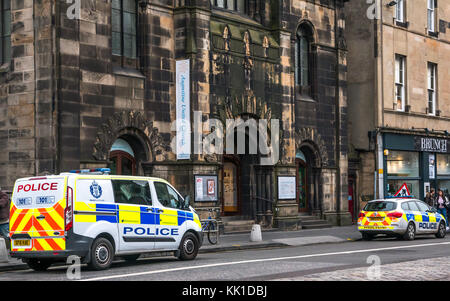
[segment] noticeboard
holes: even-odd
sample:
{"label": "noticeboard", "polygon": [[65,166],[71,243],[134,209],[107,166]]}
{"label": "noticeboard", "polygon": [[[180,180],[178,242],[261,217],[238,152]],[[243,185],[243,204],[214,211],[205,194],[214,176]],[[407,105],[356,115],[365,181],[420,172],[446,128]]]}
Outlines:
{"label": "noticeboard", "polygon": [[194,182],[195,194],[195,201],[199,202],[204,201],[218,201],[218,179],[217,175],[195,175],[194,178],[195,184]]}
{"label": "noticeboard", "polygon": [[281,200],[295,200],[296,198],[296,177],[294,176],[278,176],[278,199]]}

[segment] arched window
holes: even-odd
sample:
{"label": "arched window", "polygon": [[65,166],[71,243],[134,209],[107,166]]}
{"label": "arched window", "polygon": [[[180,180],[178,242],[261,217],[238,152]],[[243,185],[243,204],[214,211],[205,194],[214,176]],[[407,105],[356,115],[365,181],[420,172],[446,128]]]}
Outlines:
{"label": "arched window", "polygon": [[313,33],[311,27],[303,23],[298,29],[296,33],[295,52],[295,83],[298,91],[300,95],[307,96],[312,96],[313,70],[313,57],[312,53]]}
{"label": "arched window", "polygon": [[236,11],[242,13],[246,13],[247,9],[246,0],[210,0],[213,6],[229,10]]}
{"label": "arched window", "polygon": [[136,175],[136,161],[134,152],[132,148],[128,143],[128,142],[124,140],[119,138],[114,143],[110,151],[110,160],[111,162],[109,167],[111,170],[111,174],[124,175]]}
{"label": "arched window", "polygon": [[137,1],[133,0],[112,0],[111,7],[112,11],[111,14],[112,36],[112,49],[113,61],[125,67],[136,67],[137,53]]}

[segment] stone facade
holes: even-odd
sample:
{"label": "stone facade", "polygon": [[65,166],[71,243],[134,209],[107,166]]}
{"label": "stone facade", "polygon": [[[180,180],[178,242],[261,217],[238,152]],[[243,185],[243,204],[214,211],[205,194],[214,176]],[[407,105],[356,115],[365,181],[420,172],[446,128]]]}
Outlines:
{"label": "stone facade", "polygon": [[[221,208],[224,160],[239,160],[239,215],[281,228],[298,229],[298,200],[278,201],[276,179],[280,175],[298,176],[296,154],[301,148],[307,155],[310,172],[309,213],[320,215],[335,224],[349,224],[347,206],[347,53],[343,30],[345,25],[344,0],[247,1],[245,14],[214,7],[209,0],[150,0],[137,2],[137,59],[118,62],[111,52],[111,1],[95,0],[81,0],[80,18],[69,19],[67,12],[72,6],[64,1],[12,1],[12,35],[13,57],[10,64],[2,67],[0,83],[0,139],[7,148],[0,156],[0,186],[11,188],[16,178],[82,168],[105,167],[111,164],[110,153],[111,147],[117,138],[125,139],[134,151],[137,175],[152,175],[167,179],[183,194],[194,196],[194,174],[213,174],[219,177],[219,201],[193,203],[196,208]],[[191,71],[190,94],[191,112],[202,111],[202,122],[214,118],[224,122],[228,118],[280,120],[280,160],[273,166],[259,167],[260,155],[246,154],[231,158],[220,155],[209,156],[192,154],[190,160],[177,161],[170,142],[176,136],[171,124],[176,118],[175,62],[180,59],[189,59]],[[314,39],[311,46],[314,63],[313,78],[314,92],[308,100],[296,93],[294,57],[295,53],[296,31],[303,22],[312,28]],[[206,135],[211,131],[204,126],[200,131]]]}
{"label": "stone facade", "polygon": [[[378,6],[367,4],[363,1],[352,1],[347,4],[345,10],[348,20],[345,33],[349,49],[348,68],[348,91],[349,131],[352,138],[350,142],[358,155],[359,167],[355,167],[354,172],[359,172],[358,182],[359,188],[357,193],[362,207],[368,199],[386,196],[388,172],[385,162],[391,145],[387,145],[386,135],[397,134],[402,136],[447,139],[445,133],[450,127],[449,119],[450,115],[449,64],[450,49],[449,42],[450,32],[448,27],[449,21],[450,3],[446,1],[436,1],[435,18],[435,31],[431,33],[428,24],[427,0],[404,1],[403,23],[396,19],[397,5],[389,6],[386,1],[379,1]],[[394,148],[400,151],[418,151],[420,158],[420,170],[417,180],[421,187],[417,189],[420,198],[424,198],[423,184],[430,183],[433,189],[440,185],[427,175],[429,153],[423,154],[421,149],[403,148],[399,145]],[[400,55],[405,58],[405,105],[403,109],[396,106],[396,67],[395,58]],[[437,64],[436,89],[437,98],[435,114],[428,112],[428,63]],[[368,18],[368,16],[378,14],[378,18]]]}

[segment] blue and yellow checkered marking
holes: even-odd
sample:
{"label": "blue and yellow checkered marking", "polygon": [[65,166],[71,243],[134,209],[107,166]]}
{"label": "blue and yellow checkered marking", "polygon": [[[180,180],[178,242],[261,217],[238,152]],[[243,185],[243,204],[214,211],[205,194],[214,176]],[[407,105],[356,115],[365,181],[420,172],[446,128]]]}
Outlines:
{"label": "blue and yellow checkered marking", "polygon": [[75,209],[76,213],[75,218],[75,222],[94,222],[105,221],[111,223],[138,224],[141,225],[157,225],[180,226],[186,221],[195,221],[193,213],[174,209],[161,209],[152,207],[127,205],[105,204],[90,204],[78,202]]}

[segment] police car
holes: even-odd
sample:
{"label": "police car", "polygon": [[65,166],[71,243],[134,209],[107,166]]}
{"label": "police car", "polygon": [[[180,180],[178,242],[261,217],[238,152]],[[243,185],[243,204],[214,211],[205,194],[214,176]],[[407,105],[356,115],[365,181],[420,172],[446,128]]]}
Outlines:
{"label": "police car", "polygon": [[10,210],[11,257],[23,259],[33,270],[46,270],[53,262],[66,260],[69,255],[77,255],[93,269],[101,270],[109,268],[115,255],[128,260],[136,260],[142,253],[155,252],[174,252],[174,255],[183,260],[190,260],[195,258],[202,243],[201,223],[197,214],[189,204],[189,197],[183,198],[167,181],[158,178],[109,175],[109,169],[74,170],[73,172],[49,176],[18,179],[15,183]]}
{"label": "police car", "polygon": [[364,240],[370,240],[379,234],[383,234],[401,237],[407,240],[414,240],[416,234],[434,234],[438,238],[444,238],[446,234],[446,222],[445,217],[440,214],[433,208],[422,201],[411,198],[393,198],[391,199],[384,199],[369,201],[359,215],[358,222],[358,229],[361,233]]}

